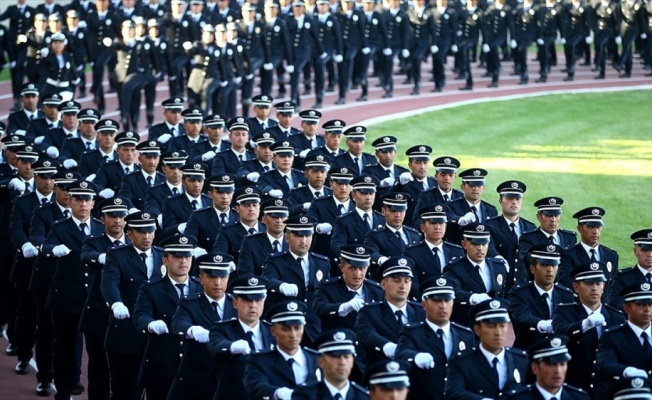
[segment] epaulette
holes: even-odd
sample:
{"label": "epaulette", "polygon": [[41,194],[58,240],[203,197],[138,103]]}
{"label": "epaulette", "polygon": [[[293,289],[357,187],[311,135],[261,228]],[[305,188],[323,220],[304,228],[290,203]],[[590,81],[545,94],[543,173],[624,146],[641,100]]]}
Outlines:
{"label": "epaulette", "polygon": [[611,248],[607,246],[600,244],[600,248],[601,247],[607,250],[612,251],[616,253],[618,253],[617,250]]}
{"label": "epaulette", "polygon": [[322,353],[320,353],[318,351],[311,348],[305,347],[303,347],[303,350],[308,353],[310,353],[314,355],[318,356]]}
{"label": "epaulette", "polygon": [[465,257],[459,257],[461,258],[457,258],[450,261],[447,266],[453,266],[451,265],[459,263],[466,259],[466,257]]}
{"label": "epaulette", "polygon": [[422,241],[420,242],[406,245],[405,250],[410,249],[418,246],[422,244],[424,242]]}
{"label": "epaulette", "polygon": [[525,386],[518,387],[515,389],[510,390],[508,393],[510,396],[515,395],[519,395],[530,391],[533,385],[529,384]]}
{"label": "epaulette", "polygon": [[415,233],[419,233],[416,229],[410,226],[404,225],[403,224],[403,229],[406,230],[411,231]]}
{"label": "epaulette", "polygon": [[354,212],[350,210],[348,211],[347,212],[336,217],[336,219],[341,219],[352,214]]}
{"label": "epaulette", "polygon": [[528,354],[527,351],[521,349],[509,347],[505,347],[505,350],[511,353],[516,356],[522,357],[527,359],[528,358]]}
{"label": "epaulette", "polygon": [[237,322],[237,318],[235,317],[230,318],[232,319],[226,320],[222,320],[217,322],[217,324],[225,324],[230,323]]}
{"label": "epaulette", "polygon": [[336,283],[338,283],[342,280],[342,276],[337,276],[335,277],[330,277],[321,281],[321,284],[324,285]]}
{"label": "epaulette", "polygon": [[484,204],[492,208],[496,209],[496,207],[492,204],[484,200],[481,200],[481,204]]}
{"label": "epaulette", "polygon": [[422,303],[417,301],[409,300],[407,300],[407,303],[418,307],[422,307]]}
{"label": "epaulette", "polygon": [[190,276],[190,278],[189,279],[194,282],[200,284],[200,281],[198,277],[196,276]]}
{"label": "epaulette", "polygon": [[457,248],[463,249],[464,248],[460,245],[449,242],[444,242],[445,245],[447,245]]}
{"label": "epaulette", "polygon": [[168,197],[168,200],[175,199],[185,195],[185,193],[179,193],[175,195],[173,194]]}
{"label": "epaulette", "polygon": [[451,325],[452,325],[458,328],[471,332],[473,332],[474,331],[470,328],[464,325],[462,325],[458,323],[451,321]]}
{"label": "epaulette", "polygon": [[272,254],[268,256],[268,259],[273,259],[282,257],[288,254],[288,251],[284,251],[286,252],[275,253],[277,254]]}
{"label": "epaulette", "polygon": [[616,308],[608,304],[604,304],[603,302],[602,306],[608,308],[610,310],[619,314],[623,314],[624,316],[624,312],[623,311]]}
{"label": "epaulette", "polygon": [[163,247],[157,246],[155,245],[151,247],[153,249],[151,250],[156,250],[161,252],[165,252],[164,251]]}
{"label": "epaulette", "polygon": [[351,387],[355,390],[365,394],[365,395],[369,392],[365,388],[353,381],[349,381],[350,383],[350,387]]}
{"label": "epaulette", "polygon": [[[577,303],[560,303],[556,305],[557,308],[562,307],[567,308],[574,307],[579,304]],[[604,304],[603,305],[604,307]]]}
{"label": "epaulette", "polygon": [[67,218],[62,218],[64,219],[57,220],[52,223],[52,227],[56,226],[57,225],[61,224],[67,221],[69,219]]}
{"label": "epaulette", "polygon": [[273,325],[269,322],[265,320],[260,320],[260,321],[262,324],[263,325],[270,327]]}
{"label": "epaulette", "polygon": [[532,283],[531,281],[527,282],[519,282],[514,284],[510,290],[510,291],[521,290],[530,287]]}
{"label": "epaulette", "polygon": [[321,254],[311,252],[310,255],[311,256],[312,256],[325,261],[330,262],[330,261],[328,257]]}
{"label": "epaulette", "polygon": [[377,302],[365,302],[365,307],[377,307],[382,305],[385,304],[385,301],[379,301]]}
{"label": "epaulette", "polygon": [[574,294],[574,291],[571,289],[563,285],[558,282],[557,281],[554,285],[555,288],[568,292],[572,294]]}
{"label": "epaulette", "polygon": [[633,272],[631,271],[635,270],[635,267],[627,267],[629,268],[625,268],[618,270],[618,274],[623,274]]}
{"label": "epaulette", "polygon": [[226,229],[232,226],[235,226],[241,222],[239,221],[231,221],[225,225],[223,225],[221,229]]}
{"label": "epaulette", "polygon": [[371,279],[365,278],[364,281],[364,283],[367,283],[374,286],[381,287],[380,283],[376,281]]}
{"label": "epaulette", "polygon": [[572,231],[567,229],[563,229],[561,228],[557,231],[562,232],[573,235],[575,237],[577,237],[577,232]]}
{"label": "epaulette", "polygon": [[584,389],[569,385],[567,383],[563,383],[564,389],[565,389],[579,393],[587,393]]}
{"label": "epaulette", "polygon": [[386,226],[385,225],[381,225],[376,228],[372,229],[371,232],[375,233],[384,231],[386,228]]}
{"label": "epaulette", "polygon": [[420,327],[424,325],[425,325],[425,321],[420,321],[422,322],[409,323],[405,325],[404,326],[405,329],[412,329]]}
{"label": "epaulette", "polygon": [[202,297],[203,294],[201,293],[192,293],[187,296],[184,296],[180,299],[185,302],[195,301],[199,301]]}

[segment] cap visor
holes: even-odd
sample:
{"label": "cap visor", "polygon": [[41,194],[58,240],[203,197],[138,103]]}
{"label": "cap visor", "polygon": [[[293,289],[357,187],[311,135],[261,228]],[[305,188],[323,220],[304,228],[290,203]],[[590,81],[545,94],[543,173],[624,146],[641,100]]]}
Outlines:
{"label": "cap visor", "polygon": [[560,210],[544,210],[540,212],[545,215],[561,215],[562,213],[562,211]]}
{"label": "cap visor", "polygon": [[103,213],[105,214],[114,217],[125,217],[129,214],[128,213],[127,211],[112,211],[108,212]]}
{"label": "cap visor", "polygon": [[259,294],[236,294],[234,295],[238,298],[242,298],[246,300],[258,300],[267,298],[265,293],[261,293]]}
{"label": "cap visor", "polygon": [[210,277],[222,277],[230,275],[228,274],[230,273],[226,270],[220,269],[215,269],[203,268],[200,266],[199,268],[201,272],[205,274]]}
{"label": "cap visor", "polygon": [[130,228],[127,224],[127,229],[131,229],[136,230],[140,232],[152,232],[156,231],[156,227],[155,226],[139,227],[132,227]]}

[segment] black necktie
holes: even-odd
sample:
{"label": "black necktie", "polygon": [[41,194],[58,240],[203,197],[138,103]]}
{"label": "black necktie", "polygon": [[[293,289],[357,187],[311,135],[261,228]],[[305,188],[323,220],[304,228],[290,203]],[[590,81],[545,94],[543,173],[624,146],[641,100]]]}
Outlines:
{"label": "black necktie", "polygon": [[291,370],[293,370],[293,365],[295,362],[296,361],[292,358],[289,358],[287,361],[288,364]]}
{"label": "black necktie", "polygon": [[647,283],[652,284],[652,274],[651,272],[647,272],[649,273],[645,274],[645,279]]}
{"label": "black necktie", "polygon": [[146,265],[147,255],[145,252],[143,252],[139,254],[140,257],[145,265]]}
{"label": "black necktie", "polygon": [[270,169],[269,166],[264,166],[263,168],[264,172],[269,172]]}
{"label": "black necktie", "polygon": [[354,157],[354,161],[357,167],[360,174],[362,174],[362,167],[358,157]]}
{"label": "black necktie", "polygon": [[476,219],[476,222],[481,222],[479,217],[477,207],[472,205],[471,210],[474,215]]}
{"label": "black necktie", "polygon": [[238,155],[239,162],[241,163],[245,160],[243,160],[243,155],[239,154],[241,155]]}
{"label": "black necktie", "polygon": [[272,243],[273,249],[273,251],[276,253],[280,252],[280,244],[278,240],[274,240],[273,245]]}
{"label": "black necktie", "polygon": [[511,224],[510,222],[510,228],[513,240],[516,241],[518,241],[518,236],[516,232],[515,225],[516,224],[512,222]]}
{"label": "black necktie", "polygon": [[402,325],[403,327],[403,315],[404,315],[402,311],[400,310],[396,310],[394,314],[395,314],[397,321],[401,327]]}
{"label": "black necktie", "polygon": [[342,395],[338,392],[339,393],[336,393],[333,399],[336,400],[343,400],[343,399]]}
{"label": "black necktie", "polygon": [[130,173],[130,169],[129,168],[125,168],[124,170],[125,174],[126,175]]}
{"label": "black necktie", "polygon": [[173,195],[177,195],[179,194],[179,190],[175,187],[173,188],[172,189],[172,193]]}
{"label": "black necktie", "polygon": [[549,296],[549,294],[548,293],[544,293],[540,295],[542,300],[545,304],[547,310],[546,319],[550,319],[551,317],[550,306],[548,302]]}
{"label": "black necktie", "polygon": [[48,198],[44,197],[41,200],[41,204],[45,204],[49,203]]}
{"label": "black necktie", "polygon": [[595,262],[597,261],[596,258],[596,253],[595,249],[590,249],[591,257],[590,255],[590,260],[591,262]]}
{"label": "black necktie", "polygon": [[440,259],[439,256],[439,250],[437,247],[433,247],[432,252],[433,250],[434,257],[434,261],[438,271],[441,272],[443,272]]}
{"label": "black necktie", "polygon": [[497,357],[494,357],[492,361],[493,370],[493,374],[497,384],[500,386],[500,381],[498,372],[497,367],[499,361]]}
{"label": "black necktie", "polygon": [[343,204],[339,204],[337,207],[340,214],[344,214],[345,210],[344,211],[344,206]]}
{"label": "black necktie", "polygon": [[223,225],[227,223],[226,218],[226,213],[220,213],[220,223]]}
{"label": "black necktie", "polygon": [[353,290],[349,290],[350,299],[354,299],[357,296],[358,292]]}
{"label": "black necktie", "polygon": [[249,228],[248,230],[248,234],[254,234],[256,233],[256,229],[254,228]]}
{"label": "black necktie", "polygon": [[193,211],[196,210],[197,210],[198,204],[197,200],[192,200],[191,202],[191,206]]}
{"label": "black necktie", "polygon": [[65,218],[69,218],[71,216],[70,211],[66,209],[66,210],[63,211],[64,216]]}
{"label": "black necktie", "polygon": [[109,160],[109,156],[105,155],[104,157],[103,155],[104,163],[105,163]]}
{"label": "black necktie", "polygon": [[400,231],[397,230],[396,233],[396,235],[399,240],[400,245],[401,249],[404,249],[405,247],[405,243],[401,234]]}
{"label": "black necktie", "polygon": [[319,191],[315,192],[314,197],[318,199],[319,198],[321,197],[321,193],[322,192]]}
{"label": "black necktie", "polygon": [[85,223],[83,222],[79,224],[79,228],[83,235],[86,236],[86,229],[88,225]]}
{"label": "black necktie", "polygon": [[254,352],[256,349],[253,339],[253,332],[251,331],[247,331],[246,334],[247,338],[246,340],[248,343],[252,352]]}
{"label": "black necktie", "polygon": [[652,346],[650,345],[649,338],[648,334],[644,331],[640,335],[643,340],[643,347],[646,354],[647,359],[647,363],[645,364],[649,364],[650,360],[652,360]]}
{"label": "black necktie", "polygon": [[176,128],[175,127],[171,127],[173,128],[170,128],[170,134],[173,138],[175,136],[175,132]]}
{"label": "black necktie", "polygon": [[25,189],[23,193],[24,194],[26,194],[31,193],[31,189],[30,185],[28,181],[24,181],[25,185]]}
{"label": "black necktie", "polygon": [[179,283],[174,285],[176,286],[177,290],[178,288],[180,298],[184,296],[184,294],[185,284]]}
{"label": "black necktie", "polygon": [[217,317],[217,320],[220,321],[221,321],[221,318],[219,314],[218,306],[218,302],[212,300],[211,305]]}
{"label": "black necktie", "polygon": [[153,178],[151,176],[147,176],[146,180],[147,182],[147,186],[151,187],[152,185],[153,187]]}
{"label": "black necktie", "polygon": [[441,347],[444,351],[445,354],[444,335],[444,331],[441,329],[437,329],[436,333],[437,337],[437,342],[436,344]]}
{"label": "black necktie", "polygon": [[364,215],[364,219],[367,224],[371,230],[372,229],[373,229],[371,220],[370,219],[369,215],[365,213]]}
{"label": "black necktie", "polygon": [[91,142],[86,142],[86,146],[87,150],[92,150]]}
{"label": "black necktie", "polygon": [[552,235],[548,237],[549,243],[551,244],[555,244],[554,236]]}
{"label": "black necktie", "polygon": [[446,194],[444,194],[443,197],[444,201],[447,202],[449,201],[449,196]]}
{"label": "black necktie", "polygon": [[119,246],[123,243],[119,240],[114,240],[113,242],[114,246]]}

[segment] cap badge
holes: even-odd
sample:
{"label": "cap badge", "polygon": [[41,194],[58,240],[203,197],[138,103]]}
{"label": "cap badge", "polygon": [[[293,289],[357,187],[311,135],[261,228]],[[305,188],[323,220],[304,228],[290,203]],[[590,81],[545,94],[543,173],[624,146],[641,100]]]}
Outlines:
{"label": "cap badge", "polygon": [[308,223],[308,218],[304,216],[305,217],[301,217],[300,220],[301,223],[304,224]]}
{"label": "cap badge", "polygon": [[595,271],[599,269],[599,264],[597,263],[591,263],[590,265],[590,269]]}
{"label": "cap badge", "polygon": [[346,173],[344,174],[348,173],[348,168],[341,168],[341,173]]}
{"label": "cap badge", "polygon": [[364,180],[367,184],[368,183],[372,182],[372,178],[368,176],[364,178]]}
{"label": "cap badge", "polygon": [[394,361],[390,361],[392,362],[387,363],[386,368],[388,372],[396,372],[399,370],[400,366],[401,365]]}
{"label": "cap badge", "polygon": [[177,158],[179,157],[179,153],[177,152],[173,152],[172,155],[172,157]]}
{"label": "cap badge", "polygon": [[279,199],[275,200],[275,205],[280,206],[284,205],[283,204],[283,200]]}
{"label": "cap badge", "polygon": [[490,308],[493,309],[498,309],[500,306],[500,301],[496,300],[492,300],[489,305]]}
{"label": "cap badge", "polygon": [[334,122],[335,127],[336,126],[341,126],[341,121],[337,120]]}
{"label": "cap badge", "polygon": [[356,132],[362,132],[362,127],[356,127]]}
{"label": "cap badge", "polygon": [[126,137],[133,137],[133,132],[129,131],[125,133]]}
{"label": "cap badge", "polygon": [[390,142],[391,139],[388,137],[384,137],[383,140],[383,142],[387,143]]}
{"label": "cap badge", "polygon": [[287,304],[287,310],[290,311],[296,311],[298,308],[298,304],[294,302],[291,302]]}
{"label": "cap badge", "polygon": [[439,212],[443,211],[443,207],[441,205],[437,205],[436,207],[435,205],[435,211]]}
{"label": "cap badge", "polygon": [[44,167],[49,167],[51,166],[51,162],[49,161],[44,161],[43,164]]}
{"label": "cap badge", "polygon": [[184,244],[188,243],[188,238],[186,237],[180,237],[179,239],[179,243]]}
{"label": "cap badge", "polygon": [[556,248],[555,245],[550,245],[548,246],[547,247],[547,251],[550,252],[554,252]]}
{"label": "cap badge", "polygon": [[67,101],[67,105],[68,107],[72,107],[74,106],[74,102],[70,101],[68,103]]}
{"label": "cap badge", "polygon": [[482,171],[476,170],[474,170],[473,173],[474,176],[480,176],[481,172]]}
{"label": "cap badge", "polygon": [[122,199],[120,198],[115,198],[114,200],[114,204],[118,205],[122,204]]}
{"label": "cap badge", "polygon": [[245,189],[245,193],[248,194],[254,193],[253,192],[253,188],[249,187]]}
{"label": "cap badge", "polygon": [[17,142],[21,139],[17,136],[12,136],[11,140],[14,142]]}
{"label": "cap badge", "polygon": [[240,123],[244,123],[244,118],[240,118],[242,117],[238,118],[237,117],[237,122]]}
{"label": "cap badge", "polygon": [[318,161],[323,161],[324,159],[325,158],[321,155],[319,155],[316,157]]}
{"label": "cap badge", "polygon": [[562,344],[562,340],[559,338],[554,338],[550,341],[550,345],[554,348],[560,347]]}
{"label": "cap badge", "polygon": [[425,152],[426,150],[425,146],[420,146],[419,149],[420,152]]}
{"label": "cap badge", "polygon": [[34,84],[28,84],[27,88],[29,89],[33,89],[35,88]]}
{"label": "cap badge", "polygon": [[648,233],[647,237],[650,238],[652,238],[652,232]]}
{"label": "cap badge", "polygon": [[254,286],[258,284],[258,282],[259,282],[257,278],[253,277],[251,278],[250,278],[248,282],[250,286]]}
{"label": "cap badge", "polygon": [[80,185],[79,183],[80,188],[86,188],[88,187],[88,183],[83,181],[84,182],[80,182]]}
{"label": "cap badge", "polygon": [[179,98],[175,98],[174,101],[175,104],[177,104],[181,103],[181,99]]}
{"label": "cap badge", "polygon": [[69,179],[72,179],[74,175],[72,174],[74,173],[66,173],[65,177]]}
{"label": "cap badge", "polygon": [[644,283],[641,285],[641,289],[645,291],[649,291],[650,289],[650,284],[648,283]]}
{"label": "cap badge", "polygon": [[549,204],[556,204],[556,199],[554,198],[550,198],[549,200]]}
{"label": "cap badge", "polygon": [[632,388],[639,388],[643,387],[644,383],[644,380],[641,378],[634,378],[631,382]]}
{"label": "cap badge", "polygon": [[356,253],[359,254],[364,254],[365,250],[365,248],[363,247],[357,247],[356,249]]}
{"label": "cap badge", "polygon": [[406,259],[402,258],[401,257],[398,261],[398,265],[403,266],[407,265],[407,263],[408,263]]}
{"label": "cap badge", "polygon": [[145,219],[150,219],[150,214],[148,213],[142,213],[142,218]]}
{"label": "cap badge", "polygon": [[270,134],[266,132],[264,134],[263,132],[263,137],[265,138],[269,138],[270,136]]}
{"label": "cap badge", "polygon": [[338,331],[333,335],[333,339],[336,341],[340,342],[345,340],[346,339],[346,335],[344,332]]}
{"label": "cap badge", "polygon": [[192,112],[192,114],[196,115],[201,113],[201,111],[197,109],[194,109]]}
{"label": "cap badge", "polygon": [[437,287],[438,286],[445,286],[447,284],[447,280],[444,278],[440,278],[436,280]]}
{"label": "cap badge", "polygon": [[444,161],[445,164],[451,164],[451,159],[449,158],[445,158]]}
{"label": "cap badge", "polygon": [[484,225],[478,225],[476,228],[477,231],[482,232],[486,229],[485,228]]}
{"label": "cap badge", "polygon": [[25,149],[26,151],[31,152],[33,149],[33,147],[31,146],[26,146]]}
{"label": "cap badge", "polygon": [[108,120],[106,122],[105,120],[105,125],[108,126],[112,126],[112,121]]}
{"label": "cap badge", "polygon": [[515,189],[518,188],[518,183],[516,182],[512,182],[511,185],[511,187]]}
{"label": "cap badge", "polygon": [[397,194],[396,195],[396,199],[399,200],[403,200],[403,195],[399,193]]}
{"label": "cap badge", "polygon": [[311,111],[313,110],[309,111],[309,116],[315,116],[315,111]]}
{"label": "cap badge", "polygon": [[288,147],[289,146],[289,142],[285,141],[282,143],[283,148],[284,147]]}

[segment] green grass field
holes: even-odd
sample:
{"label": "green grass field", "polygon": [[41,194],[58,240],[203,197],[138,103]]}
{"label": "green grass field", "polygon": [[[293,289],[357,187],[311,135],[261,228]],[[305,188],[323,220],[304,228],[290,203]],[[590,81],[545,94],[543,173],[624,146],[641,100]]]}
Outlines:
{"label": "green grass field", "polygon": [[489,170],[484,199],[497,206],[498,196],[494,188],[506,179],[519,179],[529,186],[524,198],[522,216],[536,223],[534,202],[544,196],[558,196],[564,199],[561,227],[575,231],[576,223],[571,214],[585,207],[600,206],[606,210],[605,223],[601,242],[619,252],[621,256],[621,266],[631,266],[634,261],[630,234],[639,229],[652,227],[652,211],[648,192],[652,187],[652,91],[636,91],[609,93],[552,95],[512,101],[501,101],[453,108],[380,124],[369,128],[367,147],[378,136],[393,135],[398,138],[397,160],[400,165],[407,165],[406,149],[415,144],[425,143],[434,147],[433,156],[449,155],[457,157],[461,162],[460,172],[468,168],[478,167]]}

